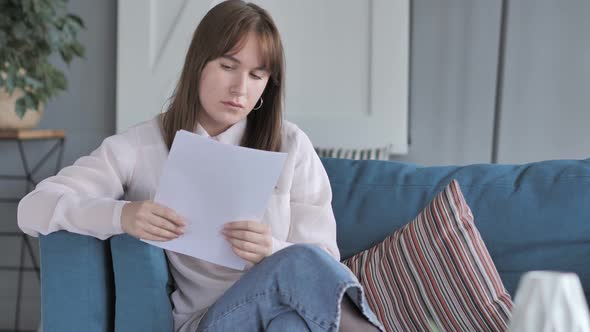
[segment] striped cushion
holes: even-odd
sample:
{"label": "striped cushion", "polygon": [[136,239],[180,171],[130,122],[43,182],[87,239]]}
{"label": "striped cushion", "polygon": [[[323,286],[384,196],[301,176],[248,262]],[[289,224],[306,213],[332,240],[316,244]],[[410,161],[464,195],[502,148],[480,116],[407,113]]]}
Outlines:
{"label": "striped cushion", "polygon": [[365,288],[367,298],[371,307],[388,331],[429,331],[429,323],[435,324],[441,331],[506,331],[512,305],[512,301],[501,280],[482,239],[475,226],[472,213],[463,196],[457,181],[453,180],[414,220],[394,233],[377,245],[350,258],[344,262],[353,271]]}
{"label": "striped cushion", "polygon": [[319,157],[328,158],[352,159],[355,160],[389,160],[389,158],[391,149],[390,145],[385,147],[370,149],[356,149],[334,148],[320,148],[316,147],[315,150]]}

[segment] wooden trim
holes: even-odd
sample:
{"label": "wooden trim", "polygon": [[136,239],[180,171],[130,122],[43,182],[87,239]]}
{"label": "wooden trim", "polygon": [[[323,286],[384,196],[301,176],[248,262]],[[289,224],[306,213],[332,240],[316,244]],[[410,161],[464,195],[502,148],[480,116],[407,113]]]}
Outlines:
{"label": "wooden trim", "polygon": [[29,130],[0,130],[0,140],[24,140],[47,139],[60,139],[65,138],[65,130],[35,129],[31,129]]}

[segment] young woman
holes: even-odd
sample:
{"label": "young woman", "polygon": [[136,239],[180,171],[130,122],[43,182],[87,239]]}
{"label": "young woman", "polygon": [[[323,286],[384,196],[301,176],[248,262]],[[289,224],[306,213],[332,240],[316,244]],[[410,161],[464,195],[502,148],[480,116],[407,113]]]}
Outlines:
{"label": "young woman", "polygon": [[[33,236],[64,230],[104,239],[117,234],[126,233],[138,238],[156,241],[166,241],[181,236],[187,227],[198,231],[200,221],[190,225],[172,210],[153,202],[159,176],[176,132],[182,129],[215,139],[222,143],[238,145],[263,150],[288,152],[288,158],[262,220],[229,221],[222,232],[236,254],[251,264],[246,271],[235,270],[170,251],[166,252],[177,288],[172,296],[175,331],[371,331],[381,329],[381,325],[367,306],[359,283],[349,270],[339,263],[335,221],[331,206],[331,189],[327,175],[307,136],[294,124],[282,120],[285,66],[280,36],[270,15],[258,6],[234,0],[221,3],[208,12],[195,31],[175,93],[166,112],[149,121],[139,124],[120,134],[106,138],[98,149],[43,182],[20,202],[17,221],[23,231]],[[202,162],[207,162],[207,155],[202,155]],[[229,171],[238,165],[227,165]]]}

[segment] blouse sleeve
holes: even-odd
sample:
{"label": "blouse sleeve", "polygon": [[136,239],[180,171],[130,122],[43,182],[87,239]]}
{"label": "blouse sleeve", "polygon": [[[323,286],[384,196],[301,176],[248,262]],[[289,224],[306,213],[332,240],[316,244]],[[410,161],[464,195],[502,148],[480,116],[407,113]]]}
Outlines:
{"label": "blouse sleeve", "polygon": [[340,260],[340,255],[336,240],[336,223],[331,204],[332,193],[328,176],[307,135],[301,132],[298,142],[297,154],[290,195],[290,208],[291,212],[290,219],[290,229],[286,242],[273,238],[273,253],[295,243],[305,243],[314,244],[324,249],[336,259]]}
{"label": "blouse sleeve", "polygon": [[126,185],[130,182],[135,165],[137,140],[136,131],[132,128],[126,132],[106,138],[100,146],[88,156],[81,157],[71,166],[65,167],[56,175],[48,178],[39,183],[35,189],[21,200],[18,206],[18,224],[22,231],[32,236],[44,235],[61,230],[92,236],[101,239],[105,239],[113,235],[123,233],[120,222],[121,211],[126,201],[122,201]]}

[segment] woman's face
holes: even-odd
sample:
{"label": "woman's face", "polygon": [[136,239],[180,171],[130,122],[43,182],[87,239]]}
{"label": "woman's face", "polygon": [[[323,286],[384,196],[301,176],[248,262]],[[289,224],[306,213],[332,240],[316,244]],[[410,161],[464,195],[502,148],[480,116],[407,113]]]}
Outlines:
{"label": "woman's face", "polygon": [[259,99],[265,88],[269,78],[269,73],[263,69],[263,63],[259,50],[258,39],[254,33],[249,33],[241,50],[233,55],[228,54],[208,62],[204,68],[200,80],[199,97],[203,109],[199,112],[198,120],[209,135],[216,136],[244,118],[251,112],[253,108],[259,106]]}

